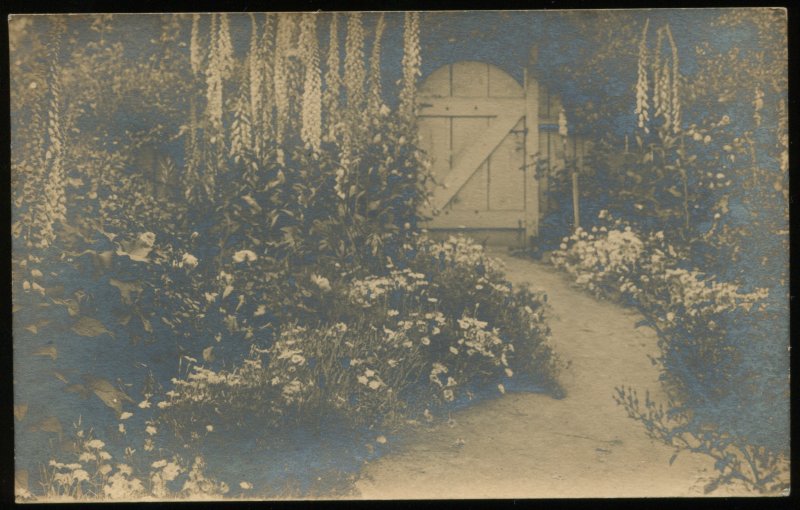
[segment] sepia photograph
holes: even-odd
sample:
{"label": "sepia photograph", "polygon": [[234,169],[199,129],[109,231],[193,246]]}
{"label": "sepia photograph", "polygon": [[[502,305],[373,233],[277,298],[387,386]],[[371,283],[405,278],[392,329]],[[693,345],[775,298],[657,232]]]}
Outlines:
{"label": "sepia photograph", "polygon": [[790,436],[788,28],[786,8],[681,9],[13,14],[9,16],[13,365],[14,493],[17,503],[207,501],[606,498],[789,496]]}

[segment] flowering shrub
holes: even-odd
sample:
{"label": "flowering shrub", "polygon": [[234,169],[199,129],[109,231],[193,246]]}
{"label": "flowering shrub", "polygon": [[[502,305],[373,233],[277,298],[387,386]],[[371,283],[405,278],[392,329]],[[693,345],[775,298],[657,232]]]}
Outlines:
{"label": "flowering shrub", "polygon": [[649,436],[674,448],[675,452],[670,460],[670,465],[683,450],[712,457],[718,474],[705,487],[705,492],[709,493],[720,486],[735,481],[752,490],[763,493],[779,493],[789,487],[789,464],[788,453],[765,444],[754,444],[753,438],[731,431],[732,427],[716,425],[710,422],[699,422],[688,407],[669,401],[667,407],[652,400],[648,392],[641,403],[636,389],[618,387],[614,396],[616,402],[624,407],[629,417],[643,423]]}
{"label": "flowering shrub", "polygon": [[[205,463],[202,457],[196,457],[190,465],[177,456],[161,457],[155,452],[148,454],[129,447],[125,448],[122,460],[117,461],[108,450],[105,442],[95,437],[93,431],[82,429],[79,422],[75,427],[71,443],[71,460],[52,459],[42,469],[41,483],[45,497],[50,501],[99,500],[127,501],[161,499],[186,499],[220,497],[229,491],[227,484],[205,477]],[[18,493],[19,500],[36,500],[35,496],[27,490]]]}
{"label": "flowering shrub", "polygon": [[606,226],[594,227],[588,232],[579,228],[569,237],[563,239],[559,249],[552,253],[550,259],[555,266],[568,272],[573,276],[577,285],[582,286],[599,296],[605,295],[635,299],[641,291],[640,286],[649,283],[650,274],[644,274],[639,286],[631,280],[641,271],[640,266],[647,265],[650,270],[645,273],[652,273],[663,269],[665,254],[677,257],[674,249],[663,242],[663,235],[655,234],[643,240],[631,230],[630,226],[622,226],[620,222],[614,222],[610,229]]}
{"label": "flowering shrub", "polygon": [[718,282],[698,271],[680,267],[679,254],[660,232],[644,236],[633,231],[630,226],[608,217],[606,212],[601,212],[601,219],[607,219],[609,224],[592,228],[591,233],[579,229],[562,243],[561,248],[550,256],[553,264],[571,274],[577,285],[584,287],[598,295],[620,300],[639,307],[652,325],[660,333],[663,365],[667,369],[661,376],[685,398],[693,393],[724,392],[728,390],[723,374],[728,374],[736,360],[725,339],[727,326],[732,325],[741,312],[746,312],[769,296],[767,289],[756,289],[748,293],[741,292],[738,286],[732,283]]}
{"label": "flowering shrub", "polygon": [[[739,480],[759,491],[776,490],[784,485],[785,453],[773,443],[777,433],[771,434],[747,424],[748,419],[732,416],[732,410],[761,409],[753,400],[781,392],[781,374],[762,371],[756,374],[751,364],[766,348],[764,321],[769,321],[769,289],[757,288],[745,293],[737,284],[717,281],[697,270],[683,267],[680,253],[658,232],[648,235],[637,233],[621,221],[610,218],[605,211],[601,213],[602,226],[592,228],[589,232],[579,229],[571,236],[563,239],[561,247],[551,255],[552,263],[571,275],[576,284],[598,295],[636,306],[647,319],[643,322],[657,331],[660,354],[655,361],[661,369],[661,379],[672,399],[666,411],[647,397],[641,408],[635,389],[618,388],[615,398],[632,417],[644,423],[650,435],[680,450],[688,450],[708,455],[717,460],[718,477],[706,488],[711,490],[721,484]],[[751,423],[760,421],[749,413]]]}
{"label": "flowering shrub", "polygon": [[[688,315],[693,316],[732,310],[739,306],[750,307],[754,302],[766,297],[766,289],[758,289],[750,293],[740,293],[734,284],[717,282],[696,270],[690,270],[679,267],[685,253],[666,241],[663,231],[646,234],[634,232],[629,224],[610,217],[607,211],[601,211],[599,218],[604,225],[592,227],[589,232],[579,228],[570,236],[563,239],[559,249],[550,254],[553,265],[570,273],[575,279],[575,283],[599,295],[625,297],[635,303],[644,298],[652,301],[648,306],[656,306],[660,303],[674,303],[683,305]],[[654,294],[664,294],[662,300]]]}
{"label": "flowering shrub", "polygon": [[544,322],[545,296],[522,289],[514,291],[503,277],[498,263],[487,257],[480,246],[462,237],[438,243],[420,237],[397,262],[389,262],[386,274],[332,282],[329,278],[314,273],[310,279],[323,297],[316,312],[319,321],[285,324],[274,340],[255,341],[247,358],[235,368],[217,371],[195,365],[184,379],[173,379],[174,387],[158,405],[165,411],[160,418],[187,437],[201,437],[185,427],[216,423],[220,414],[237,427],[257,421],[272,427],[285,425],[288,420],[307,420],[309,416],[337,416],[354,425],[395,426],[408,418],[424,416],[457,400],[470,400],[474,391],[493,383],[503,393],[505,378],[524,377],[555,393],[557,362],[548,343],[549,330]]}

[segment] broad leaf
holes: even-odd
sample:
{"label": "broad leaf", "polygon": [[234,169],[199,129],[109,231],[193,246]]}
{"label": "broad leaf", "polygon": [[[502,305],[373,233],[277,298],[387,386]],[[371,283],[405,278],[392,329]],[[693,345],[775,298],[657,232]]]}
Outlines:
{"label": "broad leaf", "polygon": [[77,322],[72,325],[71,330],[77,334],[82,336],[95,337],[107,334],[114,337],[113,333],[105,328],[105,326],[99,320],[89,317],[84,316],[79,318]]}

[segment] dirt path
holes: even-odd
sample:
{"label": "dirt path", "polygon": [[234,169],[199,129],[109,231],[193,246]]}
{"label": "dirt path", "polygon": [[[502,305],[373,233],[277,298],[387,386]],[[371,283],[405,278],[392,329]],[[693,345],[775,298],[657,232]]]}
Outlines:
{"label": "dirt path", "polygon": [[[541,394],[508,394],[452,415],[455,423],[413,433],[407,445],[367,466],[357,487],[363,498],[516,498],[702,496],[705,481],[713,472],[713,464],[707,457],[682,453],[671,467],[668,462],[674,450],[648,439],[642,426],[628,417],[612,398],[615,386],[628,385],[659,398],[658,374],[647,356],[657,352],[655,333],[647,327],[636,327],[640,314],[607,302],[599,301],[571,287],[565,277],[547,265],[492,252],[506,264],[507,276],[515,284],[526,282],[547,291],[552,308],[551,325],[556,352],[572,364],[560,375],[567,396],[559,401]],[[712,495],[730,495],[731,489],[723,489]]]}

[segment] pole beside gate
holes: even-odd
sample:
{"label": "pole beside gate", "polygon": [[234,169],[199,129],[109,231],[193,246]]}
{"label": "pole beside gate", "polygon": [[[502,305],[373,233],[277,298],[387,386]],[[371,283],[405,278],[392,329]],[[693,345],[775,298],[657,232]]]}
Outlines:
{"label": "pole beside gate", "polygon": [[539,217],[539,185],[536,173],[539,148],[539,113],[538,82],[530,77],[527,69],[524,69],[524,78],[525,102],[526,105],[525,120],[526,133],[525,138],[525,163],[524,167],[525,175],[525,244],[528,245],[532,239],[538,237]]}

